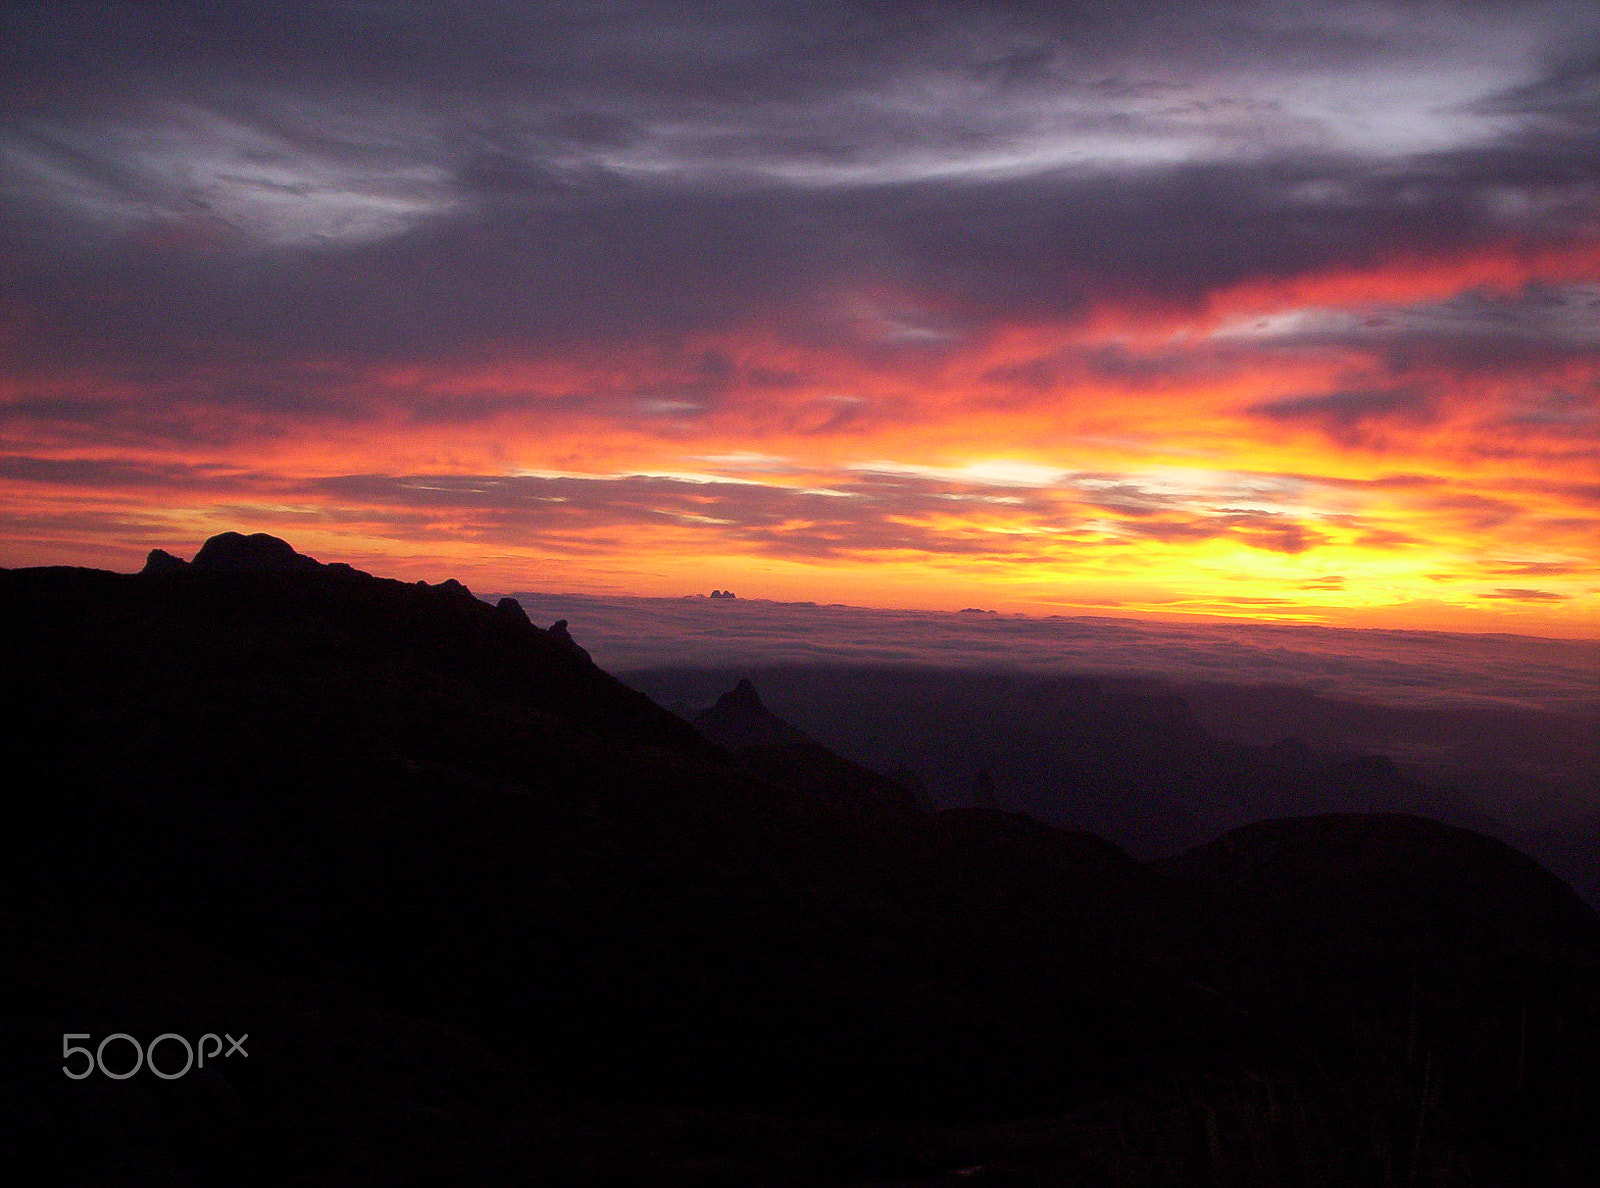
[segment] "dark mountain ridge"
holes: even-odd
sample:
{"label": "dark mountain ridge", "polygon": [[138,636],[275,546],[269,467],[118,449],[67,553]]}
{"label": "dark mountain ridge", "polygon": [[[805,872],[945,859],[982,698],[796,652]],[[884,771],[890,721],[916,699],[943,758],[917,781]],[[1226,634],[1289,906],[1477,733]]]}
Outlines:
{"label": "dark mountain ridge", "polygon": [[[114,1183],[925,1183],[976,1165],[967,1182],[1501,1182],[1584,1183],[1595,1168],[1595,975],[1600,923],[1559,881],[1499,843],[1411,816],[1268,822],[1155,868],[1102,839],[989,808],[930,812],[858,792],[878,778],[806,741],[759,742],[803,763],[731,753],[595,666],[565,630],[537,628],[508,600],[490,607],[457,583],[406,584],[303,558],[281,540],[227,534],[185,563],[161,553],[137,576],[72,569],[0,571],[5,637],[3,746],[15,773],[5,836],[4,1114],[13,1149],[40,1153],[63,1180]],[[62,1035],[250,1033],[250,1058],[177,1079],[63,1076]]]}

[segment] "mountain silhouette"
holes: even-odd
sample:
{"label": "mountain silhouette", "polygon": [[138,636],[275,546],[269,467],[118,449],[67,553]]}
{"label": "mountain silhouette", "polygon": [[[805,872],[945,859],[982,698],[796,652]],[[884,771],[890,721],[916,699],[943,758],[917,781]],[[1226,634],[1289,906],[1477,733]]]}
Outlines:
{"label": "mountain silhouette", "polygon": [[219,572],[279,572],[311,569],[318,566],[318,562],[297,552],[285,540],[263,533],[247,535],[227,531],[208,539],[191,562],[195,570]]}
{"label": "mountain silhouette", "polygon": [[[0,738],[12,777],[0,857],[8,992],[0,1009],[0,1089],[7,1137],[66,1183],[932,1183],[964,1171],[963,1183],[1591,1183],[1600,1161],[1591,1121],[1600,1107],[1596,919],[1558,879],[1502,843],[1411,815],[1321,815],[1253,824],[1163,864],[1143,864],[1105,839],[995,808],[918,811],[889,781],[817,745],[737,685],[707,714],[736,731],[719,743],[601,670],[561,627],[542,630],[510,599],[491,607],[457,582],[405,583],[306,558],[276,539],[224,534],[184,563],[164,553],[133,575],[69,568],[0,571],[0,609],[8,629]],[[64,1034],[129,1042],[248,1032],[250,1055],[175,1078],[62,1075]],[[1128,705],[1128,754],[1187,729],[1173,705]]]}
{"label": "mountain silhouette", "polygon": [[744,677],[711,707],[692,720],[697,729],[711,741],[731,749],[787,744],[817,745],[808,735],[772,713],[762,702],[751,681]]}
{"label": "mountain silhouette", "polygon": [[824,748],[811,737],[767,709],[749,678],[741,678],[736,685],[693,719],[694,726],[709,740],[737,753],[745,768],[779,785],[846,806],[867,809],[896,809],[913,807],[916,799],[911,789],[865,767],[853,763]]}

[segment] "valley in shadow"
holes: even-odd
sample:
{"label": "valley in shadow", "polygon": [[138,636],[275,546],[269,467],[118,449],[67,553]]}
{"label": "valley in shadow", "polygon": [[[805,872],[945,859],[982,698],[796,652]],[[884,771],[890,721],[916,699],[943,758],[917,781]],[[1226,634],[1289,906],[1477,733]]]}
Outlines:
{"label": "valley in shadow", "polygon": [[1514,706],[1394,706],[1337,699],[1296,688],[1180,683],[1139,676],[1060,674],[911,665],[791,665],[657,668],[625,673],[627,681],[688,718],[738,680],[748,679],[777,714],[838,754],[897,779],[935,808],[971,805],[978,799],[1059,825],[1096,832],[1144,859],[1167,856],[1257,819],[1327,812],[1405,812],[1484,831],[1538,855],[1595,903],[1600,903],[1600,805],[1594,785],[1597,742],[1593,720]]}

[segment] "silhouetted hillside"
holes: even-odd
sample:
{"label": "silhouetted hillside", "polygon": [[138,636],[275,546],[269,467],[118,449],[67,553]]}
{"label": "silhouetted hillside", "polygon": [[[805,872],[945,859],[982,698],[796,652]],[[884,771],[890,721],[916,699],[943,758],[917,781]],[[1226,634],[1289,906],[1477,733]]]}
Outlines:
{"label": "silhouetted hillside", "polygon": [[[1496,842],[1424,821],[1359,816],[1262,824],[1154,870],[1103,839],[991,809],[916,812],[888,781],[785,731],[730,752],[594,666],[565,628],[537,628],[510,599],[491,607],[454,582],[406,584],[308,560],[274,538],[225,534],[188,562],[157,553],[139,576],[70,569],[0,571],[10,814],[5,839],[4,1117],[11,1149],[38,1154],[62,1183],[929,1183],[965,1167],[964,1183],[1285,1183],[1588,1183],[1597,1150],[1578,1120],[1595,1102],[1595,918],[1542,869]],[[249,1033],[249,1055],[173,1079],[64,1075],[62,1035],[197,1036]],[[1179,761],[1196,729],[1177,705],[1133,703],[1091,730],[1142,772]],[[726,708],[752,718],[753,690]]]}

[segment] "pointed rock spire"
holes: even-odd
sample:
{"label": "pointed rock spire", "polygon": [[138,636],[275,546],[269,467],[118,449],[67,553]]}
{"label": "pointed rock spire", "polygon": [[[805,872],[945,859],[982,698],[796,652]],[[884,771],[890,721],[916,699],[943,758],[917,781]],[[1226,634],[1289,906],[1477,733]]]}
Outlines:
{"label": "pointed rock spire", "polygon": [[693,724],[710,740],[731,749],[779,744],[815,744],[810,737],[766,708],[751,681],[746,677],[720,697],[716,704],[694,718]]}

